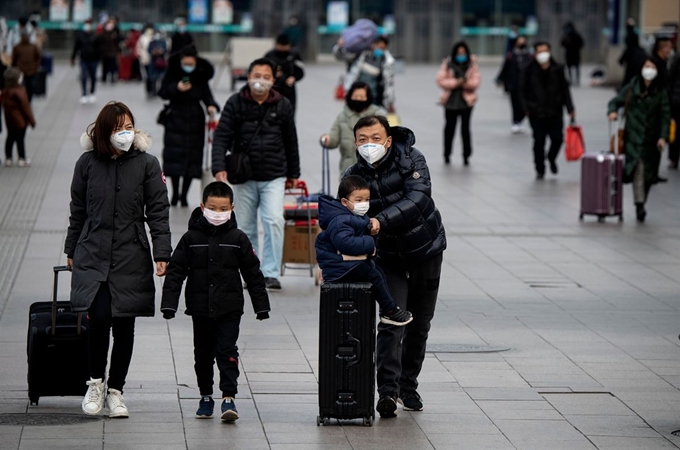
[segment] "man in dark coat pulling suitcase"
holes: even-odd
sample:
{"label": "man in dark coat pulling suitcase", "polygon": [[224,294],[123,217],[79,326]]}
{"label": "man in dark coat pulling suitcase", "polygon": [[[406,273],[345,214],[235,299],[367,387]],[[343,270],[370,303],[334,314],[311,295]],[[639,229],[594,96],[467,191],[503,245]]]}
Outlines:
{"label": "man in dark coat pulling suitcase", "polygon": [[396,417],[397,401],[407,410],[419,411],[423,409],[422,399],[416,390],[418,386],[417,378],[421,370],[425,355],[427,338],[437,299],[443,253],[446,247],[446,237],[440,214],[431,196],[431,184],[428,166],[422,153],[414,147],[416,137],[408,128],[391,127],[384,116],[367,116],[357,122],[354,131],[358,153],[361,157],[344,175],[359,175],[369,184],[371,196],[369,214],[372,227],[371,234],[377,235],[378,263],[385,273],[388,286],[398,307],[412,313],[413,321],[403,328],[379,323],[377,341],[377,384],[380,397],[376,407],[382,418]]}

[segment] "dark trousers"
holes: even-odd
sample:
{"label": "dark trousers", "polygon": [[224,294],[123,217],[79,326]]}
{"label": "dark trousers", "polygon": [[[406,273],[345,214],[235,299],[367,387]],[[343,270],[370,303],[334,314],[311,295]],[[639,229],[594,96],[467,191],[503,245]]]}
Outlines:
{"label": "dark trousers", "polygon": [[216,359],[220,375],[220,381],[219,385],[223,397],[234,397],[237,393],[239,372],[238,363],[239,356],[237,344],[240,326],[240,317],[229,319],[192,316],[193,332],[195,371],[201,396],[208,396],[213,394],[213,387],[214,365]]}
{"label": "dark trousers", "polygon": [[669,144],[669,160],[674,163],[677,164],[680,158],[680,112],[674,112],[671,117],[675,120],[676,126],[676,134],[674,142]]}
{"label": "dark trousers", "polygon": [[441,254],[431,259],[412,266],[407,270],[397,270],[383,266],[388,286],[394,296],[397,306],[412,313],[413,321],[405,326],[395,326],[379,323],[376,348],[377,360],[377,383],[380,396],[395,396],[400,392],[415,391],[418,385],[417,378],[421,370],[425,355],[427,339],[435,309],[438,292],[443,255]]}
{"label": "dark trousers", "polygon": [[446,121],[444,133],[444,157],[448,160],[452,152],[452,148],[457,124],[457,120],[460,115],[462,122],[461,129],[463,145],[463,156],[466,161],[471,156],[472,152],[470,128],[470,123],[472,108],[468,108],[463,110],[455,110],[445,109],[445,117]]}
{"label": "dark trousers", "polygon": [[520,124],[526,116],[525,111],[520,99],[519,91],[510,91],[510,97],[512,112],[512,120],[513,124]]}
{"label": "dark trousers", "polygon": [[29,101],[30,103],[35,93],[35,91],[36,75],[28,76],[24,75],[23,80],[23,85],[26,89]]}
{"label": "dark trousers", "polygon": [[580,85],[580,66],[578,65],[568,65],[567,68],[567,72],[569,83],[576,86]]}
{"label": "dark trousers", "polygon": [[90,88],[89,93],[94,95],[96,87],[96,76],[98,61],[87,61],[81,60],[80,63],[81,71],[80,76],[82,96],[88,95],[87,85],[87,81],[90,80]]}
{"label": "dark trousers", "polygon": [[530,116],[530,122],[533,132],[533,137],[534,141],[533,148],[535,169],[538,174],[545,174],[545,146],[547,137],[549,137],[551,142],[549,151],[547,157],[549,161],[553,161],[557,158],[563,142],[563,129],[564,125],[562,116],[550,118],[537,118]]}
{"label": "dark trousers", "polygon": [[11,160],[12,156],[14,143],[17,145],[18,153],[20,159],[26,159],[25,145],[24,138],[25,140],[26,129],[7,129],[7,136],[5,146],[5,155],[7,160]]}
{"label": "dark trousers", "polygon": [[[171,176],[173,192],[171,202],[173,206],[177,204],[177,202],[181,200],[183,204],[186,204],[188,192],[193,178],[187,177]],[[180,180],[182,180],[181,183],[181,195],[180,192]]]}
{"label": "dark trousers", "polygon": [[386,282],[385,274],[381,268],[376,265],[373,261],[367,260],[358,264],[337,281],[340,282],[370,282],[373,286],[373,294],[377,302],[380,306],[381,312],[385,311],[389,311],[395,308],[396,304],[388,286]]}
{"label": "dark trousers", "polygon": [[118,69],[117,56],[111,57],[103,57],[102,62],[102,79],[101,77],[102,82],[106,82],[108,76],[110,73],[110,78],[112,83],[116,81],[118,73]]}
{"label": "dark trousers", "polygon": [[113,335],[113,344],[108,381],[108,387],[122,392],[132,358],[134,343],[135,317],[112,317],[111,308],[112,297],[107,283],[102,283],[88,312],[90,325],[88,339],[91,377],[105,379],[110,336],[111,331]]}

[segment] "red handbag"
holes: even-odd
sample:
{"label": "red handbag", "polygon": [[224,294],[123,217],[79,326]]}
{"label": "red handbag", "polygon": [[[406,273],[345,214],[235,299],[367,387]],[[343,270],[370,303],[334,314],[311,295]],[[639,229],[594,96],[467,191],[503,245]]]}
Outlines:
{"label": "red handbag", "polygon": [[581,125],[572,125],[567,126],[565,144],[565,155],[567,161],[576,161],[580,159],[585,152],[585,147]]}
{"label": "red handbag", "polygon": [[336,86],[334,95],[336,100],[344,100],[346,95],[346,93],[344,87],[344,81],[342,77],[341,77],[338,82],[337,86]]}

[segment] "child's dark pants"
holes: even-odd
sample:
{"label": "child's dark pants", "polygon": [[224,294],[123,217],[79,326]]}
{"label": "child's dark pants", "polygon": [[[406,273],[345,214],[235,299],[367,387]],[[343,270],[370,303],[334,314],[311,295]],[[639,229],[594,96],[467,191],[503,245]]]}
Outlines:
{"label": "child's dark pants", "polygon": [[396,307],[393,297],[387,285],[384,272],[371,260],[366,260],[358,264],[337,281],[340,282],[370,282],[373,286],[373,294],[380,306],[381,311],[390,311]]}
{"label": "child's dark pants", "polygon": [[213,318],[197,316],[192,316],[193,328],[195,371],[201,396],[208,396],[213,394],[213,367],[216,359],[220,375],[220,381],[219,385],[223,397],[234,397],[237,393],[237,380],[239,376],[238,359],[239,355],[236,343],[239,335],[240,323],[240,317],[234,318]]}

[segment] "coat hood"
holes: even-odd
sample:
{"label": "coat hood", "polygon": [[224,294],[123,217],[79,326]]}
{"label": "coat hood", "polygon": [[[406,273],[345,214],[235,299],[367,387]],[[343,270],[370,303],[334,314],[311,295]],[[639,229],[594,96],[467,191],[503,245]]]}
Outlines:
{"label": "coat hood", "polygon": [[[141,130],[135,129],[135,135],[133,143],[134,148],[142,152],[148,151],[151,147],[153,142],[151,136],[146,132]],[[87,151],[93,151],[94,145],[91,136],[86,132],[81,135],[80,139],[80,143],[83,149]]]}
{"label": "coat hood", "polygon": [[[415,134],[408,128],[400,126],[391,127],[392,144],[385,155],[379,162],[379,166],[393,158],[395,148],[401,148],[405,147],[410,148],[414,146],[416,141]],[[374,167],[365,160],[364,158],[360,156],[357,149],[357,160],[359,165],[373,169]]]}
{"label": "coat hood", "polygon": [[236,226],[236,220],[234,211],[232,209],[231,219],[224,224],[216,227],[208,222],[205,218],[200,207],[196,207],[192,213],[188,223],[189,230],[196,230],[208,233],[223,233]]}
{"label": "coat hood", "polygon": [[346,207],[339,200],[327,195],[323,195],[319,197],[319,224],[322,230],[325,230],[333,219],[341,215],[353,215],[353,213]]}

